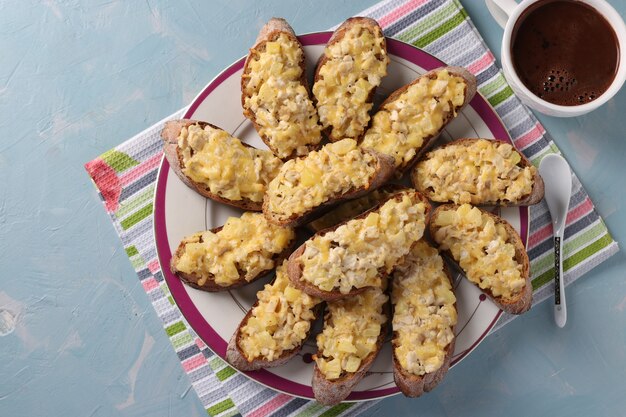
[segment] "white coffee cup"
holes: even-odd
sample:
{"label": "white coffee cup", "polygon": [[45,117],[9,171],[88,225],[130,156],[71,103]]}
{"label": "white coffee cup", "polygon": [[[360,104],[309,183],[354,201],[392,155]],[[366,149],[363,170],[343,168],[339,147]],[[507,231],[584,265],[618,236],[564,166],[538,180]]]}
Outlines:
{"label": "white coffee cup", "polygon": [[617,11],[605,0],[575,0],[587,4],[592,7],[604,17],[614,30],[617,38],[620,51],[618,69],[612,83],[606,91],[594,100],[584,104],[568,106],[554,104],[540,98],[529,90],[522,82],[514,68],[511,55],[512,33],[516,23],[525,10],[534,3],[545,0],[524,0],[517,4],[515,0],[486,0],[487,7],[494,18],[504,30],[501,52],[501,60],[504,74],[510,86],[523,103],[540,112],[548,115],[560,117],[571,117],[583,115],[601,106],[613,97],[620,89],[626,80],[626,25]]}

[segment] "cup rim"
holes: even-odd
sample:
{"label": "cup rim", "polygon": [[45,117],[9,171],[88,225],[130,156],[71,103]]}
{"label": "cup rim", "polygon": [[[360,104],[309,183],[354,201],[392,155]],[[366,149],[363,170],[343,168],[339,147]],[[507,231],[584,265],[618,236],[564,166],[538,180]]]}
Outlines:
{"label": "cup rim", "polygon": [[[514,10],[507,21],[504,32],[501,50],[502,65],[507,68],[506,75],[512,77],[515,86],[521,90],[528,99],[551,111],[566,114],[582,114],[594,110],[607,102],[619,91],[626,80],[626,25],[621,17],[611,4],[604,0],[576,0],[587,4],[592,7],[605,18],[614,30],[618,42],[619,54],[618,69],[612,83],[602,94],[592,101],[584,104],[570,106],[554,104],[539,97],[524,85],[514,67],[511,55],[511,45],[513,28],[521,15],[529,6],[543,0],[522,0]],[[605,10],[599,10],[597,6],[600,3]]]}

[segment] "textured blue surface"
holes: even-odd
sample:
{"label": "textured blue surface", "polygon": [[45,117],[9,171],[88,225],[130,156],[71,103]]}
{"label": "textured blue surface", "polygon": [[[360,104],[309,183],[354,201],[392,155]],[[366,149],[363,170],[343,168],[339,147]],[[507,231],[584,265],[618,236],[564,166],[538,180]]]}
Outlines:
{"label": "textured blue surface", "polygon": [[[175,355],[84,170],[82,164],[185,105],[222,68],[244,54],[264,22],[273,15],[285,16],[299,33],[325,29],[374,3],[341,1],[225,1],[76,1],[64,0],[28,1],[0,1],[0,266],[0,416],[127,416],[206,415]],[[626,416],[626,257],[623,251],[568,288],[569,320],[565,330],[554,327],[549,303],[542,304],[486,340],[469,357],[451,371],[443,384],[430,394],[414,401],[397,396],[379,403],[370,413],[379,416],[401,415]],[[626,149],[626,88],[612,101],[592,114],[572,120],[539,117],[563,151],[596,204],[617,241],[626,242],[626,194],[624,188]],[[501,30],[489,16],[482,0],[466,0],[462,2],[495,55],[499,57]],[[626,0],[611,0],[623,16],[626,12]]]}

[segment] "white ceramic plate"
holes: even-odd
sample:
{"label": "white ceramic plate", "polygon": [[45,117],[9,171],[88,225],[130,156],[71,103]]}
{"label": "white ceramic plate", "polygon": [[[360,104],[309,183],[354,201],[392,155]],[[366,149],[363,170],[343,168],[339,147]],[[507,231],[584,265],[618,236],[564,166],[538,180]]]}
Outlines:
{"label": "white ceramic plate", "polygon": [[[228,216],[238,216],[241,211],[204,198],[185,186],[169,168],[168,162],[164,159],[160,169],[155,197],[155,236],[161,268],[174,300],[193,329],[214,352],[224,358],[228,341],[245,314],[256,300],[256,292],[272,279],[270,275],[240,289],[219,293],[208,293],[194,289],[184,284],[170,272],[171,255],[185,235],[223,225]],[[251,123],[243,117],[240,99],[240,79],[244,62],[242,58],[223,71],[195,99],[186,114],[186,118],[207,121],[220,127],[246,142],[261,148],[265,148]],[[481,342],[500,316],[501,311],[474,286],[458,276],[455,282],[458,311],[457,337],[452,365],[457,363]],[[289,394],[306,398],[313,398],[311,383],[312,371],[311,354],[316,351],[315,339],[311,336],[300,353],[287,364],[281,367],[244,373],[249,377],[272,388]],[[377,92],[379,99],[431,69],[445,65],[440,61],[415,47],[389,38],[387,44],[391,62],[386,76]],[[495,138],[510,141],[508,134],[495,112],[482,96],[478,95],[443,132],[439,141],[465,137]],[[386,343],[368,374],[356,387],[347,401],[355,401],[382,398],[399,392],[393,381],[390,343]],[[307,72],[312,74],[316,62],[332,32],[324,32],[300,36],[307,58]],[[528,229],[528,209],[524,207],[502,209],[501,214],[517,229],[525,243]]]}

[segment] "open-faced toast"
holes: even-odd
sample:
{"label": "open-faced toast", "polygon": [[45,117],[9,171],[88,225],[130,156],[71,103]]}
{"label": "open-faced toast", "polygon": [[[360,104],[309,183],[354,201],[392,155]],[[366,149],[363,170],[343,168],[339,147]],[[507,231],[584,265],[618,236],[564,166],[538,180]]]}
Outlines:
{"label": "open-faced toast", "polygon": [[251,120],[261,138],[278,158],[285,159],[305,155],[310,151],[318,148],[321,140],[321,128],[318,123],[318,116],[310,96],[306,75],[304,51],[293,30],[286,20],[279,18],[272,18],[261,30],[245,62],[241,83],[243,109],[245,117]]}
{"label": "open-faced toast", "polygon": [[207,231],[197,233],[185,238],[179,245],[170,262],[170,270],[187,284],[195,288],[210,292],[230,290],[247,284],[267,274],[283,261],[289,254],[295,243],[296,237],[293,229],[269,224],[261,213],[246,212],[239,218],[230,217],[224,226]]}
{"label": "open-faced toast", "polygon": [[184,120],[167,121],[161,133],[165,155],[172,169],[185,184],[200,194],[213,200],[246,210],[261,211],[263,196],[269,183],[278,172],[282,162],[269,151],[257,149],[240,141],[218,127],[206,122],[183,119]]}
{"label": "open-faced toast", "polygon": [[358,140],[362,137],[369,122],[375,91],[387,73],[388,58],[385,38],[382,30],[375,20],[367,17],[353,17],[348,19],[335,30],[317,64],[312,91],[321,124],[330,141],[336,141],[346,138]]}
{"label": "open-faced toast", "polygon": [[398,176],[408,170],[412,165],[427,148],[432,140],[438,136],[445,127],[471,100],[476,92],[476,78],[463,67],[442,67],[427,72],[408,84],[393,92],[380,106],[362,140],[361,146],[374,149],[379,152],[394,156]]}
{"label": "open-faced toast", "polygon": [[444,261],[436,249],[423,239],[415,243],[402,263],[393,272],[391,299],[393,307],[393,315],[392,324],[393,330],[392,347],[394,380],[402,392],[409,397],[416,397],[433,389],[444,377],[450,365],[455,343],[454,329],[457,321],[456,299],[452,290],[452,280]]}
{"label": "open-faced toast", "polygon": [[515,229],[505,220],[494,214],[467,204],[461,205],[445,204],[436,208],[432,214],[430,224],[430,234],[441,250],[457,263],[464,272],[469,281],[477,285],[503,310],[511,314],[521,314],[530,308],[532,300],[532,285],[530,279],[530,270],[529,259],[522,241]]}
{"label": "open-faced toast", "polygon": [[411,171],[411,179],[414,186],[431,200],[443,203],[448,202],[457,204],[470,203],[474,205],[518,206],[536,204],[544,198],[544,183],[537,170],[523,154],[515,150],[513,145],[500,141],[484,139],[472,139],[466,138],[456,140],[431,150],[420,159]]}
{"label": "open-faced toast", "polygon": [[389,310],[388,303],[388,297],[384,291],[385,282],[382,288],[370,288],[362,293],[349,298],[334,301],[327,304],[323,331],[317,337],[318,351],[314,357],[315,365],[312,381],[312,387],[316,401],[326,405],[333,405],[337,404],[346,398],[370,368],[379,352],[386,336]]}
{"label": "open-faced toast", "polygon": [[240,370],[247,371],[279,366],[284,364],[297,354],[310,333],[312,324],[321,309],[321,300],[311,297],[290,285],[287,275],[285,262],[276,268],[276,279],[257,293],[258,300],[247,313],[237,328],[230,340],[227,348],[226,359],[231,365]]}
{"label": "open-faced toast", "polygon": [[354,218],[328,229],[320,231],[301,245],[289,258],[288,271],[292,284],[308,294],[328,301],[351,296],[362,292],[371,287],[379,287],[382,281],[409,251],[413,243],[422,237],[430,209],[429,201],[415,190],[409,190],[396,193],[382,204]]}
{"label": "open-faced toast", "polygon": [[344,140],[326,145],[318,151],[310,152],[306,157],[293,159],[285,163],[268,186],[263,205],[263,211],[270,222],[281,225],[296,226],[303,224],[321,215],[333,206],[343,201],[359,197],[377,188],[386,182],[393,172],[393,158],[368,149],[359,148],[353,139]]}

